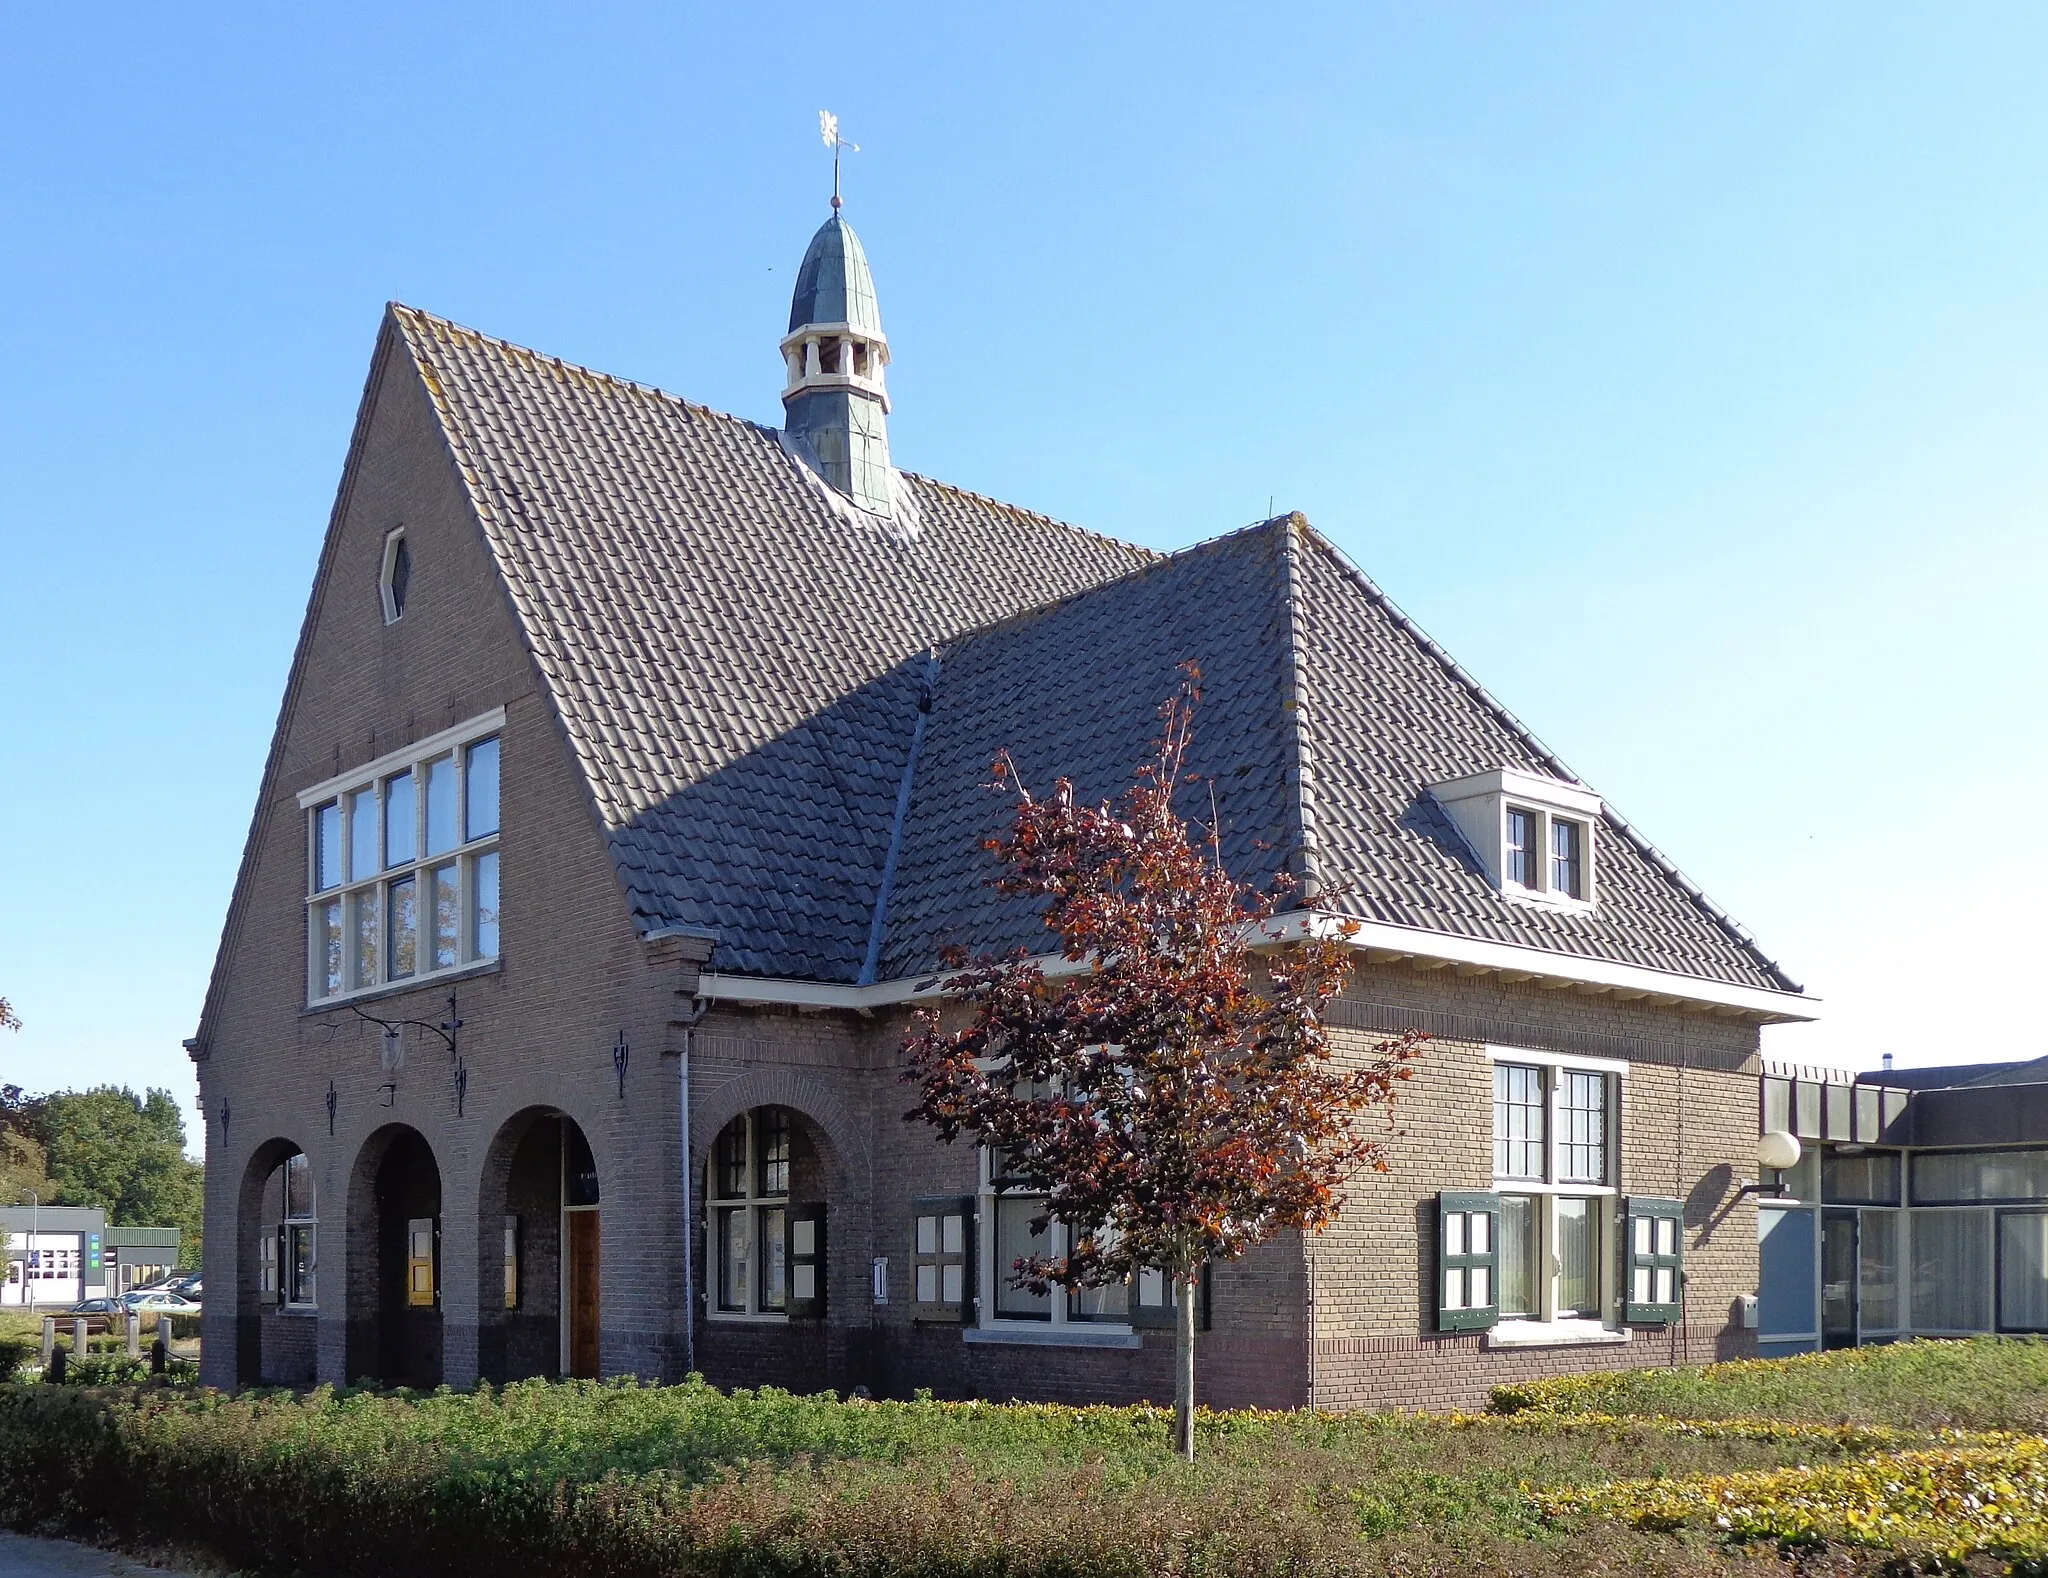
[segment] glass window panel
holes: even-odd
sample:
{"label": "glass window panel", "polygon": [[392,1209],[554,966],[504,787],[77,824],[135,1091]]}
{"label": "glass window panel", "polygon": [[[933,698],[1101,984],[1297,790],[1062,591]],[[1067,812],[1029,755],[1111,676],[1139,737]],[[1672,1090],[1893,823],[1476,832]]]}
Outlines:
{"label": "glass window panel", "polygon": [[496,849],[473,857],[472,866],[472,932],[474,957],[478,959],[496,959],[500,950],[499,905],[499,855]]}
{"label": "glass window panel", "polygon": [[1536,1268],[1539,1260],[1539,1225],[1536,1199],[1526,1196],[1502,1196],[1498,1258],[1500,1310],[1503,1315],[1534,1316],[1538,1311]]}
{"label": "glass window panel", "polygon": [[2048,1199],[2048,1151],[1999,1151],[1966,1153],[1916,1153],[1912,1159],[1912,1190],[1915,1203],[1962,1202],[2000,1200],[2027,1201]]}
{"label": "glass window panel", "polygon": [[756,1145],[759,1161],[759,1174],[756,1193],[762,1196],[785,1196],[789,1193],[790,1173],[791,1119],[787,1109],[772,1107],[761,1111],[757,1119]]}
{"label": "glass window panel", "polygon": [[751,1247],[747,1208],[726,1208],[718,1212],[719,1272],[718,1292],[720,1309],[730,1311],[745,1311],[750,1277]]}
{"label": "glass window panel", "polygon": [[1069,1319],[1081,1321],[1125,1321],[1128,1317],[1128,1285],[1122,1281],[1103,1286],[1072,1289],[1069,1302]]}
{"label": "glass window panel", "polygon": [[1881,1130],[1880,1099],[1881,1093],[1878,1087],[1870,1085],[1858,1085],[1855,1089],[1855,1114],[1854,1137],[1858,1142],[1869,1143],[1879,1139]]}
{"label": "glass window panel", "polygon": [[1802,1139],[1816,1139],[1821,1137],[1821,1086],[1812,1081],[1796,1081],[1794,1089],[1794,1119],[1793,1132]]}
{"label": "glass window panel", "polygon": [[387,868],[410,863],[416,856],[416,814],[413,776],[410,772],[386,780],[384,797],[385,845],[384,863]]}
{"label": "glass window panel", "polygon": [[916,1298],[918,1302],[927,1303],[936,1301],[938,1294],[938,1266],[931,1264],[926,1264],[916,1267]]}
{"label": "glass window panel", "polygon": [[1495,1095],[1494,1126],[1495,1173],[1502,1177],[1541,1179],[1544,1175],[1545,1120],[1542,1070],[1534,1067],[1501,1063],[1494,1065]]}
{"label": "glass window panel", "polygon": [[465,837],[471,841],[499,831],[499,739],[494,737],[469,746],[465,756],[466,786]]}
{"label": "glass window panel", "polygon": [[312,1304],[315,1300],[315,1228],[309,1225],[295,1225],[287,1228],[286,1300],[296,1304]]}
{"label": "glass window panel", "polygon": [[958,1305],[964,1298],[964,1264],[956,1262],[947,1264],[942,1268],[941,1285],[941,1297],[944,1302]]}
{"label": "glass window panel", "polygon": [[1599,1312],[1599,1253],[1598,1205],[1585,1198],[1559,1197],[1554,1202],[1559,1270],[1558,1309],[1559,1316],[1597,1316]]}
{"label": "glass window panel", "polygon": [[1866,1210],[1861,1213],[1859,1241],[1859,1297],[1861,1326],[1866,1332],[1893,1332],[1899,1327],[1900,1252],[1900,1212],[1889,1210]]}
{"label": "glass window panel", "polygon": [[1606,1180],[1606,1075],[1567,1071],[1563,1075],[1563,1122],[1565,1131],[1562,1137],[1560,1181],[1604,1184]]}
{"label": "glass window panel", "polygon": [[1853,1109],[1854,1087],[1840,1084],[1828,1084],[1823,1089],[1825,1138],[1834,1141],[1850,1141],[1853,1136]]}
{"label": "glass window panel", "polygon": [[1015,1263],[1046,1255],[1050,1251],[1046,1232],[1032,1232],[1032,1221],[1045,1211],[1045,1201],[1039,1197],[1002,1195],[996,1198],[995,1276],[998,1285],[997,1314],[1014,1318],[1050,1319],[1050,1294],[1033,1293],[1013,1285]]}
{"label": "glass window panel", "polygon": [[1443,1251],[1446,1255],[1457,1256],[1466,1254],[1466,1212],[1447,1212],[1444,1219],[1444,1240]]}
{"label": "glass window panel", "polygon": [[1791,1107],[1791,1081],[1781,1078],[1764,1078],[1762,1085],[1762,1131],[1767,1132],[1790,1132],[1792,1128]]}
{"label": "glass window panel", "polygon": [[942,1246],[944,1254],[955,1255],[964,1253],[964,1218],[959,1214],[948,1214],[943,1218],[942,1229]]}
{"label": "glass window panel", "polygon": [[1934,1332],[1980,1331],[1989,1329],[1991,1268],[1990,1212],[1985,1210],[1913,1211],[1909,1229],[1912,1274],[1909,1315],[1914,1330]]}
{"label": "glass window panel", "polygon": [[1826,1153],[1820,1161],[1822,1200],[1831,1203],[1886,1205],[1898,1204],[1900,1197],[1900,1157],[1893,1152],[1869,1152],[1849,1155]]}
{"label": "glass window panel", "polygon": [[1583,898],[1583,830],[1580,823],[1559,819],[1552,822],[1552,887],[1557,891],[1572,898]]}
{"label": "glass window panel", "polygon": [[916,1233],[916,1252],[920,1255],[935,1255],[938,1251],[938,1243],[937,1216],[921,1216],[917,1218]]}
{"label": "glass window panel", "polygon": [[373,885],[352,895],[351,902],[355,915],[354,951],[352,985],[359,988],[377,985],[380,980],[381,907],[379,889]]}
{"label": "glass window panel", "polygon": [[314,815],[315,859],[315,891],[324,891],[340,885],[343,880],[343,845],[341,811],[339,802],[330,802],[317,808]]}
{"label": "glass window panel", "polygon": [[324,996],[337,994],[344,989],[343,904],[339,898],[312,906],[315,993]]}
{"label": "glass window panel", "polygon": [[786,1308],[787,1242],[787,1219],[785,1209],[777,1207],[758,1211],[760,1250],[759,1262],[761,1282],[758,1307],[764,1310],[780,1310]]}
{"label": "glass window panel", "polygon": [[426,854],[437,854],[453,849],[458,842],[457,788],[454,757],[450,756],[433,760],[420,769],[425,775],[426,827]]}
{"label": "glass window panel", "polygon": [[417,884],[414,878],[408,877],[389,884],[389,973],[392,979],[406,978],[416,973],[418,962]]}
{"label": "glass window panel", "polygon": [[746,1118],[733,1119],[722,1132],[717,1143],[716,1190],[724,1198],[744,1198],[746,1191],[747,1165]]}
{"label": "glass window panel", "polygon": [[1528,888],[1536,887],[1537,833],[1535,812],[1510,807],[1506,814],[1505,877],[1507,881]]}
{"label": "glass window panel", "polygon": [[379,814],[378,797],[373,789],[365,789],[349,795],[349,868],[351,880],[372,876],[380,869]]}
{"label": "glass window panel", "polygon": [[284,1199],[284,1213],[287,1218],[306,1219],[314,1215],[312,1177],[309,1158],[301,1151],[290,1156],[285,1164]]}
{"label": "glass window panel", "polygon": [[432,967],[436,969],[453,968],[459,961],[459,944],[461,917],[459,867],[453,862],[433,868],[430,874],[432,901]]}
{"label": "glass window panel", "polygon": [[2006,1212],[1999,1218],[1999,1326],[2006,1331],[2048,1331],[2048,1212]]}

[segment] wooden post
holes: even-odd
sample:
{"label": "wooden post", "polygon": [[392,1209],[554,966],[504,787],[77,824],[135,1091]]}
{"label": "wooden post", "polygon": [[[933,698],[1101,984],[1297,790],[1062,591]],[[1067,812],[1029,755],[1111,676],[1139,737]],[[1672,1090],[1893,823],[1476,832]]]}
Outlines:
{"label": "wooden post", "polygon": [[43,1367],[47,1370],[52,1361],[56,1345],[56,1320],[54,1316],[44,1316],[42,1323],[41,1360]]}
{"label": "wooden post", "polygon": [[73,1361],[81,1360],[87,1357],[88,1349],[88,1321],[80,1317],[73,1322]]}
{"label": "wooden post", "polygon": [[125,1348],[127,1356],[131,1358],[139,1358],[141,1349],[140,1338],[141,1317],[139,1311],[131,1308],[125,1311]]}

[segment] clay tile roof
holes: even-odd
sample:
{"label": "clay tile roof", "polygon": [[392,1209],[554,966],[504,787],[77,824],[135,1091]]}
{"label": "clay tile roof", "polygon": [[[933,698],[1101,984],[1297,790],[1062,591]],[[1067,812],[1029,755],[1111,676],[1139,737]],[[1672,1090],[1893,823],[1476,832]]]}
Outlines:
{"label": "clay tile roof", "polygon": [[1044,947],[1034,914],[990,892],[981,840],[1001,826],[1004,802],[985,788],[994,754],[1008,749],[1029,784],[1065,773],[1092,799],[1128,783],[1183,660],[1200,663],[1205,690],[1192,766],[1213,778],[1230,869],[1250,879],[1313,868],[1359,918],[1772,990],[1798,988],[1630,826],[1609,812],[1598,849],[1600,905],[1571,915],[1511,903],[1494,890],[1425,788],[1433,783],[1506,765],[1569,781],[1572,774],[1299,517],[1284,517],[1167,557],[921,477],[909,477],[920,524],[906,533],[835,508],[770,429],[522,350],[404,306],[392,318],[423,378],[591,793],[638,925],[716,930],[715,970],[840,982],[927,970],[941,944]]}

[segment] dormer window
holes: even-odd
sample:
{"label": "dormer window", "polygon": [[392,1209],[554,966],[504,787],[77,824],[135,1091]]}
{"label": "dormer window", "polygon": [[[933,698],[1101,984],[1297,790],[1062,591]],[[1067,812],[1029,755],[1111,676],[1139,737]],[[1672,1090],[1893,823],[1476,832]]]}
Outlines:
{"label": "dormer window", "polygon": [[405,612],[410,576],[410,556],[404,531],[396,530],[388,535],[385,542],[380,581],[381,598],[386,626],[396,623]]}
{"label": "dormer window", "polygon": [[1592,906],[1596,892],[1595,828],[1601,813],[1600,798],[1576,783],[1542,777],[1521,769],[1506,767],[1433,786],[1430,792],[1458,829],[1495,887],[1507,898],[1569,909]]}

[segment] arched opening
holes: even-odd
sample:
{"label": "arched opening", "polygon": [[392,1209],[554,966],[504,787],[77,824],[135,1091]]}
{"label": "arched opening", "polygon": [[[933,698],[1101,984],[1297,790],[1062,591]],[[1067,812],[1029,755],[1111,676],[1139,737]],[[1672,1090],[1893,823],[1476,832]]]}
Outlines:
{"label": "arched opening", "polygon": [[440,1297],[441,1187],[439,1167],[425,1138],[409,1126],[393,1124],[372,1135],[359,1154],[350,1179],[348,1235],[348,1374],[398,1385],[431,1389],[442,1379],[443,1333]]}
{"label": "arched opening", "polygon": [[600,1370],[600,1186],[593,1154],[580,1126],[556,1108],[529,1108],[502,1126],[487,1154],[479,1201],[479,1367],[483,1378],[498,1382],[555,1374],[595,1379]]}
{"label": "arched opening", "polygon": [[[235,1375],[237,1384],[298,1384],[312,1381],[316,1365],[315,1316],[317,1312],[317,1204],[310,1160],[294,1141],[278,1136],[257,1147],[246,1163],[237,1193],[235,1277],[232,1293],[235,1312]],[[288,1221],[298,1230],[295,1237],[287,1236]]]}
{"label": "arched opening", "polygon": [[804,1114],[786,1105],[768,1104],[747,1109],[730,1118],[714,1137],[703,1164],[699,1263],[703,1268],[703,1337],[698,1346],[698,1366],[723,1384],[776,1384],[809,1391],[826,1384],[828,1356],[823,1322],[830,1294],[827,1251],[829,1151],[821,1133]]}

